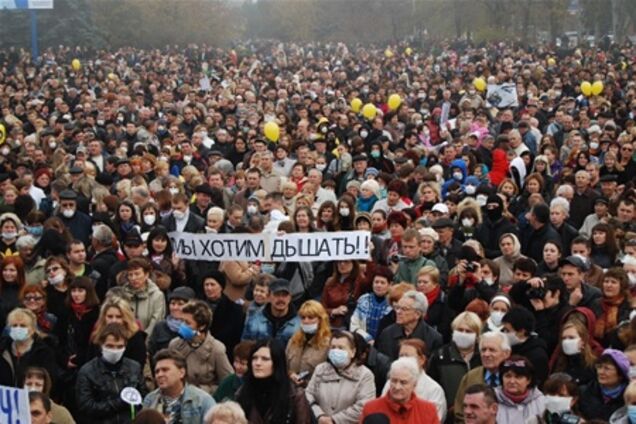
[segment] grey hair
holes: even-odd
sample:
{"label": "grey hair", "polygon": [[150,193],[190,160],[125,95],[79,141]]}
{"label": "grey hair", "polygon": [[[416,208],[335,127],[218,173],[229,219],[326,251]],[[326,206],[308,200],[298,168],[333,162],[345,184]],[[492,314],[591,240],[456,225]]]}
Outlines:
{"label": "grey hair", "polygon": [[205,424],[212,424],[218,418],[227,420],[227,422],[232,422],[236,424],[247,424],[247,420],[244,412],[239,404],[233,401],[226,401],[215,405],[208,410],[205,414],[204,421]]}
{"label": "grey hair", "polygon": [[410,290],[403,295],[402,298],[407,299],[412,299],[414,303],[414,309],[422,313],[423,316],[426,315],[429,305],[426,296],[420,292],[415,290]]}
{"label": "grey hair", "polygon": [[569,194],[573,195],[574,194],[574,190],[572,186],[568,184],[563,184],[557,189],[556,194],[559,197],[565,197],[566,192]]}
{"label": "grey hair", "polygon": [[499,342],[499,347],[504,351],[511,351],[511,347],[509,343],[508,339],[505,334],[499,331],[489,331],[484,333],[480,336],[479,345],[481,351],[482,346],[485,341],[491,340],[495,340]]}
{"label": "grey hair", "polygon": [[101,224],[96,226],[96,227],[93,231],[92,237],[102,246],[108,246],[112,245],[115,236],[112,230],[106,225]]}
{"label": "grey hair", "polygon": [[19,237],[16,242],[16,249],[20,250],[21,249],[31,247],[31,248],[36,246],[38,242],[33,236],[29,234],[30,235],[24,235]]}
{"label": "grey hair", "polygon": [[417,363],[416,359],[411,357],[400,357],[392,363],[390,368],[389,375],[390,376],[395,372],[399,370],[404,370],[408,372],[411,376],[413,381],[417,381],[419,377],[420,373],[420,368]]}
{"label": "grey hair", "polygon": [[569,202],[566,198],[558,196],[557,195],[550,203],[550,209],[558,207],[562,208],[566,215],[569,215],[570,210],[570,206]]}

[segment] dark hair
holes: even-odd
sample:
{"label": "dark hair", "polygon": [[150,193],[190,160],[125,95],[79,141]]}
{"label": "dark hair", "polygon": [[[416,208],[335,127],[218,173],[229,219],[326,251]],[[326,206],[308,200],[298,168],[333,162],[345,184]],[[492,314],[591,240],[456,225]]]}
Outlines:
{"label": "dark hair", "polygon": [[500,268],[498,264],[492,260],[490,259],[484,258],[479,261],[480,265],[482,266],[486,265],[490,269],[492,273],[497,279],[498,281],[500,274]]}
{"label": "dark hair", "polygon": [[110,323],[103,327],[99,333],[96,338],[99,345],[103,344],[108,336],[112,336],[117,339],[121,339],[127,342],[128,338],[127,335],[127,331],[125,327],[121,324],[117,323]]}
{"label": "dark hair", "polygon": [[72,248],[72,246],[77,245],[81,245],[85,247],[84,243],[80,240],[76,239],[73,239],[67,244],[66,248],[66,252],[67,254],[71,252]]}
{"label": "dark hair", "polygon": [[29,403],[35,403],[33,402],[41,401],[46,412],[49,413],[51,412],[51,401],[47,395],[43,393],[37,392],[32,392],[29,392]]}
{"label": "dark hair", "polygon": [[523,272],[527,272],[532,274],[534,276],[537,270],[537,263],[533,259],[525,257],[519,257],[514,263],[513,267],[513,271],[519,270]]}
{"label": "dark hair", "polygon": [[166,228],[160,225],[152,229],[149,234],[147,240],[147,248],[149,255],[156,254],[152,245],[152,240],[159,238],[163,238],[167,240],[166,250],[163,252],[164,258],[171,258],[173,250],[170,238],[168,236],[168,232]]}
{"label": "dark hair", "polygon": [[205,327],[202,333],[207,332],[208,329],[212,321],[212,312],[210,308],[204,301],[200,300],[191,300],[182,307],[181,312],[183,314],[191,314],[198,327]]}
{"label": "dark hair", "polygon": [[512,355],[500,364],[499,368],[499,372],[503,382],[503,377],[507,372],[511,371],[517,375],[523,376],[527,377],[530,381],[529,387],[535,387],[535,373],[534,367],[530,361],[526,357],[519,355]]}
{"label": "dark hair", "polygon": [[153,359],[153,364],[157,364],[160,360],[172,360],[177,368],[186,370],[187,375],[187,363],[183,355],[176,351],[167,348],[159,350],[154,356]]}
{"label": "dark hair", "polygon": [[21,379],[20,383],[20,387],[23,387],[27,378],[30,376],[34,376],[40,378],[44,380],[43,391],[42,393],[48,396],[50,393],[52,386],[52,381],[49,372],[45,368],[41,367],[33,366],[28,366],[25,370]]}
{"label": "dark hair", "polygon": [[490,386],[483,384],[474,384],[465,389],[464,395],[483,394],[485,400],[488,405],[490,405],[497,402],[496,395],[494,391]]}
{"label": "dark hair", "polygon": [[242,341],[235,346],[233,350],[233,354],[235,359],[245,360],[249,360],[250,353],[256,342],[250,340]]}
{"label": "dark hair", "polygon": [[139,257],[137,258],[133,258],[128,261],[126,269],[129,271],[135,269],[142,268],[145,273],[149,274],[152,270],[152,268],[149,262],[144,258]]}
{"label": "dark hair", "polygon": [[575,244],[584,244],[588,250],[591,250],[592,245],[590,239],[584,236],[577,236],[571,241],[570,246],[570,247]]}
{"label": "dark hair", "polygon": [[[265,339],[256,342],[250,352],[248,364],[248,369],[244,377],[244,382],[238,394],[237,399],[244,411],[250,411],[255,404],[255,399],[266,397],[269,401],[269,408],[270,422],[274,423],[285,422],[294,422],[294,418],[289,419],[293,412],[290,397],[292,389],[287,370],[287,361],[285,352],[285,348],[280,341],[273,339]],[[267,379],[271,381],[266,385],[261,384],[253,374],[252,359],[255,353],[262,348],[269,348],[271,357],[273,370],[272,376]],[[266,393],[262,392],[266,389]]]}
{"label": "dark hair", "polygon": [[549,376],[549,377],[544,383],[542,390],[544,394],[549,395],[555,395],[560,396],[562,388],[565,387],[569,395],[577,399],[579,395],[579,390],[578,386],[572,377],[568,374],[562,372],[558,372]]}
{"label": "dark hair", "polygon": [[513,329],[517,331],[521,330],[525,330],[528,336],[534,330],[536,322],[534,315],[529,311],[525,308],[520,306],[514,306],[505,314],[502,320],[503,323],[507,323],[511,325]]}
{"label": "dark hair", "polygon": [[77,288],[84,289],[86,292],[86,298],[83,304],[88,307],[92,308],[99,305],[100,303],[99,299],[96,293],[95,285],[89,277],[83,276],[81,277],[75,277],[71,282],[67,291],[66,301],[66,305],[69,306],[72,304],[72,297],[71,295],[72,289]]}
{"label": "dark hair", "polygon": [[543,276],[544,286],[546,290],[553,293],[559,290],[560,294],[559,299],[559,304],[567,304],[567,300],[569,295],[566,288],[565,284],[561,277],[557,274],[547,274]]}
{"label": "dark hair", "polygon": [[144,409],[138,413],[135,419],[134,418],[133,424],[165,424],[165,419],[161,413],[156,410],[152,409]]}

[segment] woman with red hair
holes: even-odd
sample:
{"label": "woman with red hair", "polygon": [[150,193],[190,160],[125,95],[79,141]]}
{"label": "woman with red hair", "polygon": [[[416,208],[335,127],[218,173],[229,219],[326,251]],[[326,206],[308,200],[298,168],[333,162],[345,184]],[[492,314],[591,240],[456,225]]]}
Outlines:
{"label": "woman with red hair", "polygon": [[2,307],[7,313],[20,305],[20,293],[25,284],[25,275],[23,262],[19,256],[5,256],[0,264],[0,296],[2,304]]}
{"label": "woman with red hair", "polygon": [[42,286],[38,284],[35,285],[25,285],[20,294],[21,304],[27,309],[31,310],[37,316],[37,330],[44,334],[51,334],[59,318],[47,311],[47,296],[46,292]]}

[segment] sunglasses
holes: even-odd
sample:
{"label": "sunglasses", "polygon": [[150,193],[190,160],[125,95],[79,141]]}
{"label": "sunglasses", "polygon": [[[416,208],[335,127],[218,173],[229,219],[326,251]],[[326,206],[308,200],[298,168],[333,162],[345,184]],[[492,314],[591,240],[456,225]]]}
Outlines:
{"label": "sunglasses", "polygon": [[508,360],[504,362],[503,366],[506,367],[511,367],[524,368],[526,367],[526,363],[524,361],[518,360],[512,361],[514,360]]}

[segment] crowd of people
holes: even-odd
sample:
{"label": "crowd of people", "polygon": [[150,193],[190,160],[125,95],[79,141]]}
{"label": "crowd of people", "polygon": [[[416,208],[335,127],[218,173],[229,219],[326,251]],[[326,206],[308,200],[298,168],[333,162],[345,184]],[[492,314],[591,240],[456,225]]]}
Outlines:
{"label": "crowd of people", "polygon": [[[402,43],[382,48],[313,43],[299,44],[256,41],[225,49],[197,46],[97,51],[64,47],[46,50],[37,61],[18,48],[0,51],[0,343],[0,385],[29,389],[32,423],[319,423],[636,423],[636,123],[636,49],[629,44],[567,50],[548,45],[438,43],[424,49]],[[265,262],[193,260],[178,256],[169,233],[314,233],[355,230],[369,231],[371,256],[366,261],[337,257],[315,262]],[[475,78],[494,86],[510,82],[517,94],[512,105],[497,107]],[[581,81],[603,81],[599,95],[583,95]],[[120,394],[138,390],[142,402],[131,406]],[[265,124],[275,122],[279,134],[265,136]]]}

